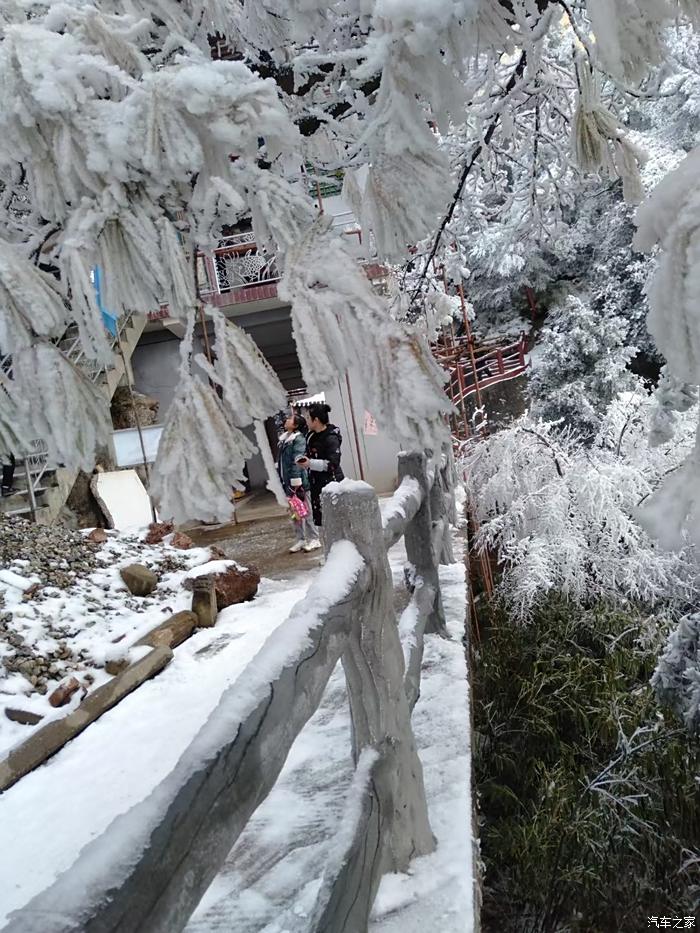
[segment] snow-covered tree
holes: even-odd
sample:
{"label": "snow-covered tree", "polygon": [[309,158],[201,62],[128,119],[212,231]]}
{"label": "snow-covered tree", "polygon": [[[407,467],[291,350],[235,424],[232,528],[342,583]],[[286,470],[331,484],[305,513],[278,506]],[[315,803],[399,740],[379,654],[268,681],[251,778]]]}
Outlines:
{"label": "snow-covered tree", "polygon": [[560,594],[584,606],[597,599],[632,600],[651,606],[663,605],[685,610],[697,595],[698,575],[691,548],[669,553],[658,547],[638,522],[638,510],[666,474],[678,469],[693,442],[696,407],[681,416],[675,439],[651,449],[646,440],[656,403],[645,393],[627,394],[612,402],[589,449],[575,435],[552,424],[526,416],[489,438],[467,445],[462,463],[475,517],[480,525],[476,546],[496,550],[503,572],[499,593],[517,616],[524,619],[549,594]]}
{"label": "snow-covered tree", "polygon": [[[295,167],[309,163],[332,173],[342,168],[381,258],[401,261],[410,245],[431,242],[436,227],[461,268],[465,256],[450,224],[459,200],[492,217],[509,210],[538,230],[554,222],[571,171],[602,172],[620,177],[629,196],[638,194],[638,152],[617,117],[622,108],[600,81],[604,71],[624,90],[667,56],[666,26],[697,19],[697,0],[636,4],[618,0],[608,8],[597,0],[567,4],[571,19],[562,21],[563,5],[545,0],[450,0],[414,5],[378,0],[265,0],[137,1],[0,2],[0,85],[1,286],[12,299],[2,304],[2,349],[14,358],[9,390],[21,420],[14,434],[46,437],[52,457],[73,465],[89,463],[105,423],[98,417],[89,431],[79,413],[93,413],[102,402],[52,343],[71,320],[77,323],[86,356],[104,365],[112,358],[91,285],[92,268],[103,270],[105,304],[117,313],[146,312],[165,302],[191,333],[200,309],[195,254],[213,247],[227,226],[250,215],[257,240],[273,249],[284,272],[280,292],[289,297],[307,380],[321,384],[346,368],[350,357],[359,362],[365,402],[404,445],[438,446],[447,407],[437,372],[417,335],[395,324],[339,242],[332,245]],[[171,412],[167,449],[154,468],[163,512],[184,514],[189,508],[170,472],[182,434],[197,410],[191,354],[185,346],[180,402]],[[203,458],[220,443],[215,431],[224,431],[232,463],[241,463],[246,453],[230,417],[198,425]],[[218,515],[233,477],[213,475],[200,494]],[[468,190],[475,164],[505,192],[489,205],[479,186]],[[430,258],[419,248],[411,294],[422,293]],[[520,149],[505,143],[508,137],[532,141],[529,164],[514,172]],[[255,355],[243,353],[252,384],[266,381]],[[439,143],[448,132],[457,140],[451,159]],[[212,60],[211,48],[226,45],[229,60]],[[40,381],[30,374],[40,351],[44,376]],[[451,166],[459,187],[451,201]],[[592,42],[588,34],[602,30],[605,41]],[[261,412],[236,412],[253,422]],[[502,154],[493,141],[502,130]]]}
{"label": "snow-covered tree", "polygon": [[666,647],[659,661],[651,682],[660,701],[669,705],[681,716],[688,731],[700,735],[700,616],[695,613],[682,618],[670,636]]}
{"label": "snow-covered tree", "polygon": [[587,441],[594,438],[600,426],[600,421],[611,403],[621,391],[632,390],[637,379],[626,369],[636,349],[626,343],[628,324],[621,316],[606,308],[599,312],[594,311],[589,295],[569,295],[551,308],[546,325],[539,334],[539,350],[529,382],[533,416],[548,421],[560,421]]}

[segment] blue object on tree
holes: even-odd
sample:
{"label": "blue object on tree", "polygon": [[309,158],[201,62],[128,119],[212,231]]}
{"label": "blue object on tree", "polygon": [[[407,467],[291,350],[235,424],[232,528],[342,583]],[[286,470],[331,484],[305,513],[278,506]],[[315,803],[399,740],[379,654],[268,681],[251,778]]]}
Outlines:
{"label": "blue object on tree", "polygon": [[102,316],[104,324],[109,333],[116,338],[118,335],[118,317],[112,312],[105,309],[102,303],[101,292],[101,271],[99,267],[95,267],[92,273],[92,277],[95,290],[97,304]]}

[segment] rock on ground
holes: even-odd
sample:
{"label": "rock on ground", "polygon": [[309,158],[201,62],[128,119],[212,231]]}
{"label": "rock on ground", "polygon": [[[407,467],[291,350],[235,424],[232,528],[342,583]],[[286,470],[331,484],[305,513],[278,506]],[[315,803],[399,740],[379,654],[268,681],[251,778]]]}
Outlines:
{"label": "rock on ground", "polygon": [[230,567],[227,571],[186,579],[184,585],[189,590],[193,590],[196,582],[197,586],[204,586],[204,580],[213,582],[216,595],[217,610],[220,612],[229,606],[253,599],[257,592],[260,581],[260,574],[256,568],[252,567],[244,568]]}
{"label": "rock on ground", "polygon": [[146,596],[154,591],[158,583],[158,577],[152,570],[141,564],[132,564],[125,567],[121,568],[120,573],[122,579],[133,596]]}

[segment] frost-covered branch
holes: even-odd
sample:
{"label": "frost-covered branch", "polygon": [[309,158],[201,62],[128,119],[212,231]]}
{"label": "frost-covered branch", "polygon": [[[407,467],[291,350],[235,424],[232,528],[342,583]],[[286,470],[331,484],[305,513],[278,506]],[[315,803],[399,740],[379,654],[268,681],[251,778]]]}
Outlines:
{"label": "frost-covered branch", "polygon": [[[598,598],[635,601],[651,605],[667,604],[681,610],[690,605],[697,591],[697,572],[692,551],[665,552],[643,530],[636,515],[640,494],[652,490],[670,463],[683,461],[684,449],[676,443],[649,449],[645,437],[655,403],[640,396],[628,396],[611,403],[592,446],[585,448],[578,439],[555,425],[526,416],[495,435],[466,447],[463,460],[475,514],[480,526],[475,546],[496,550],[503,573],[499,593],[519,618],[527,619],[534,608],[552,592],[562,593],[573,601],[585,605]],[[620,455],[607,444],[608,435],[619,436],[621,422],[630,424],[620,442]],[[680,440],[694,432],[694,409],[684,417]],[[566,471],[558,469],[551,450],[568,465]],[[638,416],[629,420],[630,406]]]}

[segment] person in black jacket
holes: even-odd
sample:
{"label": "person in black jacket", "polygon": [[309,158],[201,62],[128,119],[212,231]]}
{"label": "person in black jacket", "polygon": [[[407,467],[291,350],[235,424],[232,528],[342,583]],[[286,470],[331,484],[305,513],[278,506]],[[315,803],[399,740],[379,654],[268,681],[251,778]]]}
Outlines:
{"label": "person in black jacket", "polygon": [[13,454],[9,453],[4,457],[0,457],[0,462],[2,462],[2,474],[1,493],[3,497],[8,497],[13,494],[16,490],[13,484],[16,461]]}
{"label": "person in black jacket", "polygon": [[309,470],[308,474],[310,485],[312,512],[314,523],[319,529],[322,525],[321,492],[328,483],[345,479],[340,464],[341,456],[342,436],[339,428],[329,422],[330,406],[324,403],[315,403],[309,408],[307,420],[310,430],[306,440],[307,457],[299,461],[300,466]]}

